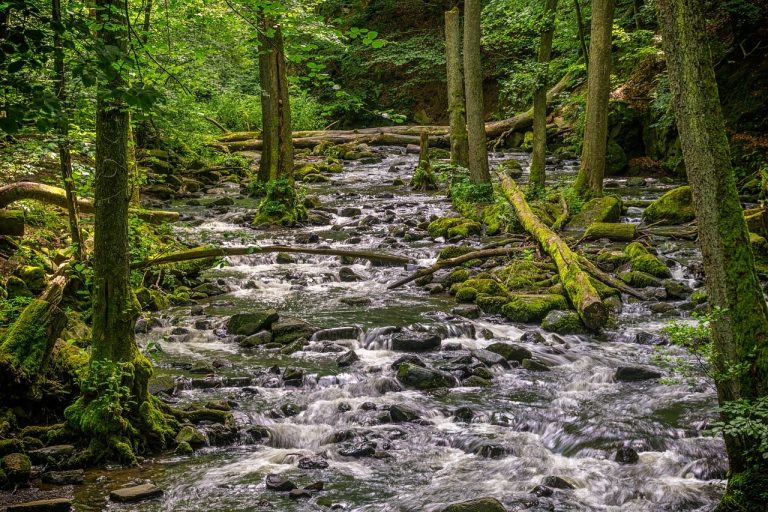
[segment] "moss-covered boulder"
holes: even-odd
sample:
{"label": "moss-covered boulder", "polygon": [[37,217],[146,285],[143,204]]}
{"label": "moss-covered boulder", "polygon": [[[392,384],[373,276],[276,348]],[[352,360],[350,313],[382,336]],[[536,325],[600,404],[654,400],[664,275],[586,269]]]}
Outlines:
{"label": "moss-covered boulder", "polygon": [[279,320],[279,313],[274,309],[258,309],[258,308],[246,313],[239,313],[232,316],[227,324],[227,333],[233,335],[237,335],[250,336],[260,331],[268,329]]}
{"label": "moss-covered boulder", "polygon": [[523,174],[523,168],[521,163],[516,159],[512,158],[503,161],[498,164],[497,171],[508,175],[513,178],[520,178]]}
{"label": "moss-covered boulder", "polygon": [[9,454],[14,453],[23,453],[25,450],[23,442],[21,440],[14,438],[4,439],[0,440],[0,457],[3,457]]}
{"label": "moss-covered boulder", "polygon": [[170,304],[170,299],[161,290],[148,289],[144,287],[141,287],[135,291],[136,297],[144,311],[159,311],[168,308]]}
{"label": "moss-covered boulder", "polygon": [[397,373],[397,379],[404,387],[423,390],[442,388],[450,388],[456,386],[456,379],[451,375],[445,372],[429,368],[404,363],[399,366]]}
{"label": "moss-covered boulder", "polygon": [[295,318],[283,318],[272,324],[271,329],[272,330],[273,342],[283,345],[288,345],[301,338],[310,339],[314,333],[319,329],[305,321]]}
{"label": "moss-covered boulder", "polygon": [[478,294],[475,299],[475,303],[486,313],[491,314],[499,314],[502,312],[502,308],[510,301],[507,295],[501,296],[482,294]]}
{"label": "moss-covered boulder", "polygon": [[628,242],[633,240],[636,235],[636,225],[629,223],[616,223],[594,222],[589,225],[583,236],[588,239],[600,239],[604,238],[613,241],[617,241]]}
{"label": "moss-covered boulder", "polygon": [[609,270],[613,270],[621,266],[630,261],[631,257],[622,251],[609,250],[605,250],[598,253],[596,260],[600,265],[609,269]]}
{"label": "moss-covered boulder", "polygon": [[8,277],[5,286],[7,297],[11,299],[19,297],[29,297],[33,296],[32,292],[29,289],[25,283],[21,278],[12,275]]}
{"label": "moss-covered boulder", "polygon": [[528,323],[535,322],[540,322],[550,311],[558,309],[567,309],[568,305],[564,296],[552,294],[540,295],[517,294],[510,296],[510,300],[502,307],[501,312],[506,318],[514,322]]}
{"label": "moss-covered boulder", "polygon": [[636,288],[657,287],[662,285],[662,281],[659,279],[649,274],[638,271],[632,271],[620,273],[618,277],[624,282],[629,285]]}
{"label": "moss-covered boulder", "polygon": [[45,289],[47,282],[47,276],[45,271],[42,267],[25,265],[16,269],[15,274],[24,282],[26,286],[33,294],[37,294],[41,292]]}
{"label": "moss-covered boulder", "polygon": [[466,281],[470,278],[470,272],[466,269],[459,268],[452,271],[449,276],[449,281],[452,283],[462,283]]}
{"label": "moss-covered boulder", "polygon": [[191,426],[183,426],[175,438],[176,443],[180,444],[183,443],[188,443],[193,448],[199,448],[207,445],[207,441],[206,437],[202,432]]}
{"label": "moss-covered boulder", "polygon": [[500,355],[508,361],[516,361],[521,364],[523,360],[533,357],[531,352],[526,348],[516,344],[497,342],[488,346],[486,350]]}
{"label": "moss-covered boulder", "polygon": [[493,273],[509,290],[524,291],[531,291],[552,286],[557,280],[554,273],[528,260],[515,260]]}
{"label": "moss-covered boulder", "polygon": [[465,238],[471,235],[478,235],[482,233],[482,225],[478,222],[467,219],[463,217],[452,217],[435,220],[428,225],[428,231],[431,237],[435,238],[442,237],[449,239]]}
{"label": "moss-covered boulder", "polygon": [[440,250],[438,254],[438,260],[450,259],[464,255],[477,250],[477,249],[469,246],[461,245],[452,245]]}
{"label": "moss-covered boulder", "polygon": [[575,214],[571,219],[566,226],[567,229],[581,231],[586,230],[589,225],[596,222],[605,223],[619,222],[622,209],[621,201],[618,197],[612,196],[603,196],[605,197],[595,198],[585,203],[579,213]]}
{"label": "moss-covered boulder", "polygon": [[23,485],[28,482],[31,472],[31,462],[28,456],[21,453],[13,453],[3,457],[0,461],[0,468],[5,474],[10,485]]}
{"label": "moss-covered boulder", "polygon": [[667,278],[671,277],[671,272],[667,266],[655,255],[643,245],[634,241],[626,247],[624,252],[630,258],[631,270],[635,272],[642,272],[660,278]]}
{"label": "moss-covered boulder", "polygon": [[686,223],[695,219],[695,214],[692,199],[691,190],[689,186],[683,186],[669,191],[664,194],[645,209],[643,213],[643,219],[646,223],[650,224],[673,225]]}
{"label": "moss-covered boulder", "polygon": [[542,321],[541,326],[545,331],[561,334],[575,334],[582,333],[587,331],[577,312],[573,311],[553,310],[548,313]]}

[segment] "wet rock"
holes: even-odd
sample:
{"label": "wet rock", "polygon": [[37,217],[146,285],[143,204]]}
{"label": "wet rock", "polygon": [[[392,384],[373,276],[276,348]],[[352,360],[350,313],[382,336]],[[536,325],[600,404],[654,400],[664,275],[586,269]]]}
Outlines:
{"label": "wet rock", "polygon": [[291,255],[287,253],[283,252],[279,252],[276,257],[276,263],[281,264],[291,264],[296,262],[296,258]]}
{"label": "wet rock", "polygon": [[284,385],[288,387],[300,387],[303,383],[305,373],[304,369],[300,368],[292,367],[287,367],[282,374]]}
{"label": "wet rock", "polygon": [[582,322],[577,312],[573,311],[553,310],[548,313],[542,321],[541,326],[544,330],[560,334],[574,334],[586,332],[586,328]]}
{"label": "wet rock", "polygon": [[268,344],[272,342],[272,333],[268,331],[263,331],[244,338],[239,341],[239,345],[244,348],[251,348]]}
{"label": "wet rock", "polygon": [[347,267],[342,267],[339,271],[339,277],[340,281],[345,282],[354,282],[361,281],[364,279],[354,272],[351,268]]}
{"label": "wet rock", "polygon": [[214,373],[215,370],[213,366],[212,362],[206,361],[196,361],[188,371],[193,374],[200,374],[205,375]]}
{"label": "wet rock", "polygon": [[643,331],[638,331],[632,339],[633,342],[644,345],[663,345],[667,343],[666,339],[662,336],[656,333],[649,332]]}
{"label": "wet rock", "polygon": [[346,326],[344,327],[339,327],[327,329],[322,329],[314,333],[311,341],[328,341],[349,340],[347,339],[358,340],[363,330],[357,326]]}
{"label": "wet rock", "polygon": [[290,355],[300,351],[304,350],[304,348],[310,344],[305,338],[299,338],[299,339],[288,345],[280,349],[280,354],[286,355]]}
{"label": "wet rock", "polygon": [[342,413],[350,411],[353,407],[347,402],[340,402],[337,407],[337,411],[341,412]]}
{"label": "wet rock", "polygon": [[532,371],[541,372],[545,372],[550,371],[550,368],[545,364],[541,362],[534,359],[525,359],[522,363],[522,367],[527,370]]}
{"label": "wet rock", "polygon": [[272,325],[272,333],[274,342],[284,345],[290,344],[300,338],[310,339],[318,329],[305,321],[293,318],[283,318]]}
{"label": "wet rock", "polygon": [[311,457],[304,457],[299,460],[298,465],[300,469],[308,470],[321,469],[325,469],[329,467],[329,463],[324,459],[317,457],[309,458]]}
{"label": "wet rock", "polygon": [[110,500],[113,501],[123,503],[132,503],[152,499],[159,497],[163,494],[163,490],[151,483],[141,485],[123,488],[115,490],[110,493]]}
{"label": "wet rock", "polygon": [[403,389],[401,385],[395,380],[391,378],[387,377],[380,377],[375,380],[373,386],[376,391],[381,394],[385,394],[391,392],[399,392]]}
{"label": "wet rock", "polygon": [[274,491],[283,492],[288,492],[298,488],[293,481],[283,478],[278,475],[272,474],[268,474],[265,479],[265,483],[266,489]]}
{"label": "wet rock", "polygon": [[348,444],[338,450],[339,454],[346,457],[354,457],[356,458],[369,457],[375,454],[376,450],[375,444],[368,442]]}
{"label": "wet rock", "polygon": [[456,420],[467,423],[471,423],[471,422],[475,415],[473,410],[468,407],[460,407],[454,411],[453,415]]}
{"label": "wet rock", "polygon": [[55,485],[82,485],[84,482],[84,471],[81,469],[74,469],[76,470],[56,471],[47,471],[42,474],[41,478],[44,483]]}
{"label": "wet rock", "polygon": [[424,288],[428,293],[433,295],[442,293],[446,290],[445,289],[442,284],[438,283],[432,283],[425,285]]}
{"label": "wet rock", "polygon": [[491,381],[483,378],[476,375],[472,375],[462,381],[462,386],[467,387],[487,387],[491,386]]}
{"label": "wet rock", "polygon": [[351,306],[364,306],[369,305],[373,302],[370,298],[366,297],[345,297],[340,299],[341,303]]}
{"label": "wet rock", "polygon": [[69,512],[72,508],[72,500],[68,498],[53,498],[51,499],[45,499],[9,505],[6,512]]}
{"label": "wet rock", "polygon": [[516,361],[521,364],[523,360],[533,358],[531,351],[526,348],[516,344],[499,342],[489,345],[485,350],[499,355],[508,361]]}
{"label": "wet rock", "polygon": [[667,298],[675,300],[681,300],[690,296],[693,291],[688,285],[679,281],[672,279],[663,280],[663,284]]}
{"label": "wet rock", "polygon": [[362,214],[362,210],[360,208],[350,207],[345,207],[340,210],[339,214],[341,217],[345,217],[349,218],[358,216]]}
{"label": "wet rock", "polygon": [[6,439],[0,440],[0,457],[13,453],[21,453],[25,451],[25,447],[21,440],[13,438]]}
{"label": "wet rock", "polygon": [[280,412],[286,417],[292,417],[297,415],[301,412],[301,408],[297,405],[292,403],[287,403],[280,406]]}
{"label": "wet rock", "polygon": [[450,342],[442,345],[441,348],[442,351],[459,351],[463,349],[463,345],[459,342]]}
{"label": "wet rock", "polygon": [[481,309],[477,305],[471,304],[462,304],[452,309],[451,312],[456,315],[462,316],[466,318],[475,319],[480,317],[481,313]]}
{"label": "wet rock", "polygon": [[198,330],[208,330],[212,328],[212,323],[210,319],[197,319],[194,323],[194,328]]}
{"label": "wet rock", "polygon": [[140,334],[145,334],[151,331],[151,327],[149,321],[145,317],[140,317],[136,322],[134,329],[135,333]]}
{"label": "wet rock", "polygon": [[306,489],[302,488],[296,488],[298,489],[293,489],[289,491],[288,496],[291,499],[297,500],[300,499],[307,499],[313,497],[310,491]]}
{"label": "wet rock", "polygon": [[456,380],[452,375],[436,370],[413,365],[406,363],[402,363],[399,367],[397,374],[397,380],[406,387],[424,390],[429,389],[434,389],[446,387],[456,387]]}
{"label": "wet rock", "polygon": [[55,445],[47,447],[29,451],[28,454],[32,462],[37,465],[45,465],[43,464],[57,465],[74,454],[76,448],[72,445]]}
{"label": "wet rock", "polygon": [[470,350],[470,354],[475,358],[487,366],[499,365],[505,368],[509,368],[509,365],[505,357],[495,352],[489,350],[481,349],[473,349],[475,350]]}
{"label": "wet rock", "polygon": [[339,367],[345,367],[350,366],[356,362],[358,362],[360,359],[354,350],[350,350],[350,351],[337,358],[336,362]]}
{"label": "wet rock", "polygon": [[204,283],[200,285],[193,288],[193,291],[206,296],[213,296],[225,294],[227,290],[222,287],[212,283]]}
{"label": "wet rock", "polygon": [[439,512],[506,512],[506,508],[497,499],[490,497],[486,497],[472,500],[453,503],[440,510]]}
{"label": "wet rock", "polygon": [[419,414],[414,410],[402,405],[394,404],[388,407],[389,414],[392,422],[393,423],[410,422],[419,419]]}
{"label": "wet rock", "polygon": [[181,443],[177,444],[176,449],[175,447],[174,454],[182,456],[190,455],[195,451],[190,444],[186,442]]}
{"label": "wet rock", "polygon": [[225,206],[233,206],[235,203],[233,199],[229,197],[221,197],[223,198],[216,199],[212,201],[207,204],[208,207]]}
{"label": "wet rock", "polygon": [[432,350],[440,347],[441,339],[439,335],[427,332],[421,332],[405,331],[396,334],[391,338],[392,346],[392,350],[399,351],[404,351],[415,352]]}
{"label": "wet rock", "polygon": [[619,463],[624,464],[636,464],[639,460],[639,455],[636,450],[631,447],[627,446],[623,446],[618,449],[615,455],[614,460]]}
{"label": "wet rock", "polygon": [[566,480],[558,476],[553,476],[551,475],[544,478],[543,483],[547,487],[555,489],[575,489],[575,486]]}
{"label": "wet rock", "polygon": [[239,335],[250,336],[260,331],[268,329],[280,319],[277,311],[273,309],[257,309],[246,313],[241,313],[233,315],[227,323],[227,332],[231,335]]}
{"label": "wet rock", "polygon": [[661,377],[662,374],[654,370],[638,367],[619,367],[615,374],[615,380],[622,382],[632,382],[657,379]]}
{"label": "wet rock", "polygon": [[536,331],[529,331],[524,333],[520,339],[521,342],[525,343],[529,343],[542,344],[546,342],[545,338],[540,332]]}
{"label": "wet rock", "polygon": [[486,458],[496,459],[505,457],[508,453],[507,448],[500,444],[485,441],[478,445],[480,446],[475,447],[474,452],[475,453],[480,456]]}
{"label": "wet rock", "polygon": [[482,378],[486,380],[491,380],[494,378],[494,374],[487,368],[479,366],[471,369],[471,374]]}
{"label": "wet rock", "polygon": [[9,484],[14,485],[25,485],[29,479],[31,472],[31,462],[29,457],[21,453],[11,453],[0,459],[0,469],[4,472]]}
{"label": "wet rock", "polygon": [[536,485],[530,492],[534,495],[538,497],[549,497],[553,495],[554,491],[550,488],[543,485]]}
{"label": "wet rock", "polygon": [[226,446],[233,445],[238,439],[238,432],[236,428],[220,424],[214,424],[205,428],[205,433],[211,446]]}
{"label": "wet rock", "polygon": [[667,303],[661,302],[653,303],[648,306],[650,311],[657,314],[664,314],[674,310],[676,308],[672,305]]}
{"label": "wet rock", "polygon": [[377,410],[378,406],[375,403],[371,402],[363,402],[359,407],[360,410],[368,411]]}
{"label": "wet rock", "polygon": [[174,440],[178,443],[186,442],[194,448],[199,448],[207,445],[207,441],[205,434],[193,427],[189,426],[183,426]]}

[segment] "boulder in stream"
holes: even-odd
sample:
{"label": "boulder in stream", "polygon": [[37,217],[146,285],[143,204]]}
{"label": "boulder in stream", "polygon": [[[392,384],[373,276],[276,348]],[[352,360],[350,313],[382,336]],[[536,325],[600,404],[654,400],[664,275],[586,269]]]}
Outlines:
{"label": "boulder in stream", "polygon": [[239,313],[232,316],[227,324],[227,332],[231,335],[239,335],[250,336],[260,331],[268,329],[280,319],[277,310],[271,309],[258,309],[245,313]]}
{"label": "boulder in stream", "polygon": [[663,376],[662,374],[654,370],[638,367],[619,367],[615,374],[615,380],[623,382],[632,382],[657,379]]}
{"label": "boulder in stream", "polygon": [[392,350],[399,351],[419,352],[432,350],[440,347],[441,343],[441,339],[438,334],[427,332],[404,331],[396,334],[392,338]]}
{"label": "boulder in stream", "polygon": [[503,504],[496,499],[491,497],[485,497],[466,501],[453,503],[440,510],[440,512],[506,512],[506,509]]}
{"label": "boulder in stream", "polygon": [[521,364],[523,360],[533,358],[531,351],[526,348],[516,344],[497,342],[488,346],[485,350],[497,354],[501,356],[508,361],[516,361]]}
{"label": "boulder in stream", "polygon": [[397,376],[398,381],[406,387],[424,390],[442,388],[450,388],[456,386],[456,379],[450,374],[429,368],[424,368],[406,363],[399,365]]}
{"label": "boulder in stream", "polygon": [[285,345],[289,344],[301,338],[311,339],[313,335],[318,329],[307,322],[294,318],[283,318],[272,325],[273,342]]}
{"label": "boulder in stream", "polygon": [[110,500],[113,501],[123,503],[132,503],[157,498],[163,494],[163,490],[151,483],[146,483],[140,485],[122,488],[115,490],[110,493]]}

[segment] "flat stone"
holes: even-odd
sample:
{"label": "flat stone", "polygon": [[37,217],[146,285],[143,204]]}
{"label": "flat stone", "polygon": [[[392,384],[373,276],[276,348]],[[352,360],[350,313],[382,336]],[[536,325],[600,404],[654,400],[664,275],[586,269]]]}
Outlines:
{"label": "flat stone", "polygon": [[80,485],[84,483],[84,471],[80,468],[75,470],[59,471],[50,471],[43,473],[41,478],[43,482],[55,485]]}
{"label": "flat stone", "polygon": [[150,483],[115,490],[110,493],[110,500],[122,503],[132,503],[156,498],[162,495],[164,491],[158,487],[151,483]]}
{"label": "flat stone", "polygon": [[265,484],[267,489],[275,491],[286,492],[291,491],[297,488],[296,484],[290,480],[284,479],[277,475],[273,474],[266,475]]}
{"label": "flat stone", "polygon": [[411,332],[409,331],[396,334],[392,338],[392,350],[399,351],[429,351],[440,347],[441,343],[441,339],[439,335],[432,333]]}
{"label": "flat stone", "polygon": [[51,499],[45,499],[11,505],[8,505],[7,512],[69,512],[72,508],[72,503],[70,499],[64,498],[55,498]]}
{"label": "flat stone", "polygon": [[74,453],[75,449],[74,445],[55,445],[47,447],[29,451],[28,454],[31,460],[35,464],[44,464],[53,461],[60,461],[70,456]]}
{"label": "flat stone", "polygon": [[531,351],[526,348],[516,344],[496,342],[488,346],[486,350],[499,355],[508,361],[516,361],[521,364],[523,360],[533,358]]}

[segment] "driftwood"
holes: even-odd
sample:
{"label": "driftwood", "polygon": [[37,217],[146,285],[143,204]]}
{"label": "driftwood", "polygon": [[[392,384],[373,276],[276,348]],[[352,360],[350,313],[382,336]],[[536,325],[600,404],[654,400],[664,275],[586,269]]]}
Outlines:
{"label": "driftwood", "polygon": [[152,258],[130,264],[132,269],[143,269],[151,266],[188,261],[198,259],[232,256],[239,256],[280,252],[291,253],[349,257],[366,259],[377,262],[396,264],[406,264],[412,262],[410,258],[382,253],[363,251],[338,250],[327,248],[296,247],[276,245],[277,246],[255,246],[217,247],[205,246]]}
{"label": "driftwood", "polygon": [[540,220],[532,211],[526,201],[523,193],[510,177],[497,173],[501,181],[504,194],[513,207],[524,229],[532,235],[553,259],[557,267],[560,279],[572,304],[587,327],[597,331],[606,325],[608,318],[608,311],[586,273],[579,264],[579,258],[560,237]]}
{"label": "driftwood", "polygon": [[[67,201],[64,189],[34,182],[16,182],[0,188],[0,208],[4,208],[17,201],[24,200],[36,200],[63,208],[67,208]],[[128,212],[148,222],[154,223],[178,221],[179,217],[178,212],[136,209],[131,208]],[[95,207],[92,201],[88,199],[78,198],[78,206],[79,212],[88,214],[95,212]]]}
{"label": "driftwood", "polygon": [[454,258],[443,260],[438,260],[436,263],[429,267],[421,269],[407,277],[389,285],[386,289],[390,290],[398,288],[408,283],[418,279],[432,274],[443,268],[454,267],[475,259],[483,259],[495,257],[511,256],[514,253],[529,249],[531,247],[514,247],[512,248],[505,248],[483,249],[465,254]]}

